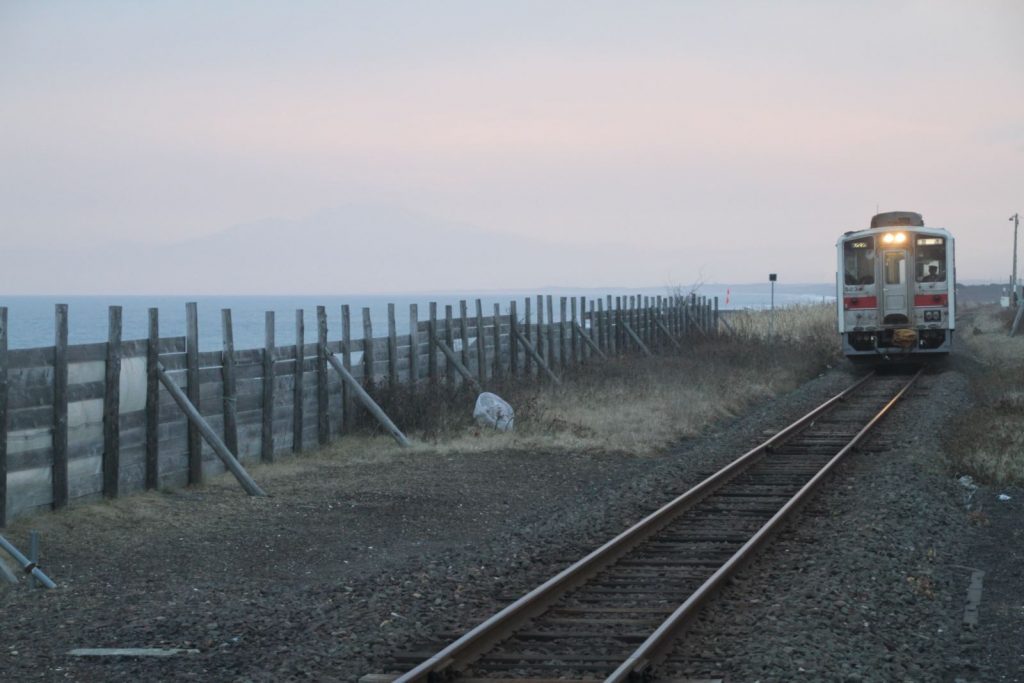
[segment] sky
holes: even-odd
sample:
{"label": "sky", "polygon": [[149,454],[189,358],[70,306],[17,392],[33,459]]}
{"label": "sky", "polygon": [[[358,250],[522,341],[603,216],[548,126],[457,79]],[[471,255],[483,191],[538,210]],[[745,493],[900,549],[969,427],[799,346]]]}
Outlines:
{"label": "sky", "polygon": [[[1014,213],[1024,211],[1024,2],[1003,2],[728,2],[460,2],[0,1],[0,249],[10,266],[0,269],[0,293],[93,293],[96,287],[164,293],[262,292],[260,270],[275,269],[277,294],[302,292],[308,271],[300,257],[278,258],[273,240],[234,259],[226,235],[247,240],[246,226],[278,225],[281,238],[316,249],[325,214],[336,219],[338,273],[326,284],[336,293],[454,289],[555,286],[641,286],[766,280],[771,271],[787,282],[832,282],[835,240],[843,231],[866,226],[876,210],[913,210],[957,236],[958,277],[1003,282],[1010,276]],[[492,272],[457,267],[480,251],[461,251],[461,243],[521,244],[525,251],[549,256]],[[181,274],[180,261],[159,263],[165,245],[175,254],[222,248],[223,274],[205,273],[200,286]],[[368,253],[344,248],[354,231],[374,236],[373,269],[347,268]],[[409,256],[431,265],[416,277]],[[409,229],[430,237],[408,246]]]}

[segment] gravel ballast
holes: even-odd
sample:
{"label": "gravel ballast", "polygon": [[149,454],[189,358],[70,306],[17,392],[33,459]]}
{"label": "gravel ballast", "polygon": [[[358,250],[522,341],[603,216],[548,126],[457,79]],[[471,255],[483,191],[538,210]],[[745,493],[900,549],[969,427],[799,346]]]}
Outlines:
{"label": "gravel ballast", "polygon": [[[710,428],[662,456],[506,451],[471,454],[420,453],[260,469],[253,473],[272,498],[247,499],[229,479],[187,491],[146,495],[18,521],[4,533],[17,542],[33,527],[43,531],[43,568],[59,583],[56,591],[0,587],[0,680],[357,680],[362,674],[393,671],[395,653],[422,650],[474,625],[513,599],[849,384],[853,374],[835,369],[796,390]],[[992,534],[1009,532],[1023,498],[1015,496],[982,524],[964,508],[963,490],[941,466],[944,424],[967,404],[963,372],[952,368],[926,376],[860,451],[713,604],[682,642],[676,656],[686,662],[662,674],[727,674],[731,680],[1015,680],[1021,640],[1004,647],[998,634],[1020,626],[1020,574],[1002,563],[1019,556],[1001,551]],[[989,611],[983,598],[976,630],[961,625],[971,571],[984,569],[1006,609]],[[75,658],[69,649],[106,647],[199,650],[166,658]],[[974,499],[995,506],[995,493],[981,488]]]}

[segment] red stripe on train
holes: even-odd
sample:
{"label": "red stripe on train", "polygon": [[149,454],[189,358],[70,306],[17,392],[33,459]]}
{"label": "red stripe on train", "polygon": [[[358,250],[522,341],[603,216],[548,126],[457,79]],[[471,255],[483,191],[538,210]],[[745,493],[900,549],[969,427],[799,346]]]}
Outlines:
{"label": "red stripe on train", "polygon": [[870,309],[877,308],[878,302],[876,296],[864,296],[860,297],[844,297],[844,309]]}
{"label": "red stripe on train", "polygon": [[921,294],[915,295],[914,302],[914,307],[943,306],[948,306],[948,295],[944,293],[940,294]]}

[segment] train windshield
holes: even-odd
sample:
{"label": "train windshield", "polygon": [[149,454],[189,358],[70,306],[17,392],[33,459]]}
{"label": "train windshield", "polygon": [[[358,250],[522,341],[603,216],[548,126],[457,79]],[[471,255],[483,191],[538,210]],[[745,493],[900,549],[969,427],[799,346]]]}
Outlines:
{"label": "train windshield", "polygon": [[916,241],[916,278],[918,282],[946,282],[946,247],[944,237],[918,237]]}
{"label": "train windshield", "polygon": [[875,279],[874,268],[874,237],[865,237],[848,241],[844,245],[844,280],[846,285],[867,285],[874,284]]}
{"label": "train windshield", "polygon": [[897,285],[904,284],[905,280],[906,264],[906,252],[901,250],[899,251],[886,251],[884,254],[884,259],[885,283],[891,285]]}

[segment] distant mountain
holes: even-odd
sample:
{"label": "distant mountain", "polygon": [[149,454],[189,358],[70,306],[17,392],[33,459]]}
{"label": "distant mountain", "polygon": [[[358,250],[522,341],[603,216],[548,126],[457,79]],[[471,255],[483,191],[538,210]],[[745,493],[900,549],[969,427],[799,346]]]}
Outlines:
{"label": "distant mountain", "polygon": [[491,232],[476,226],[447,222],[391,206],[342,206],[295,220],[277,219],[238,225],[205,237],[167,245],[139,243],[109,243],[85,249],[19,248],[4,250],[4,267],[0,272],[0,294],[186,293],[261,294],[311,294],[506,289],[546,286],[621,286],[645,280],[670,286],[672,273],[695,272],[700,266],[686,267],[694,256],[681,250],[662,249],[657,246],[562,244]]}

